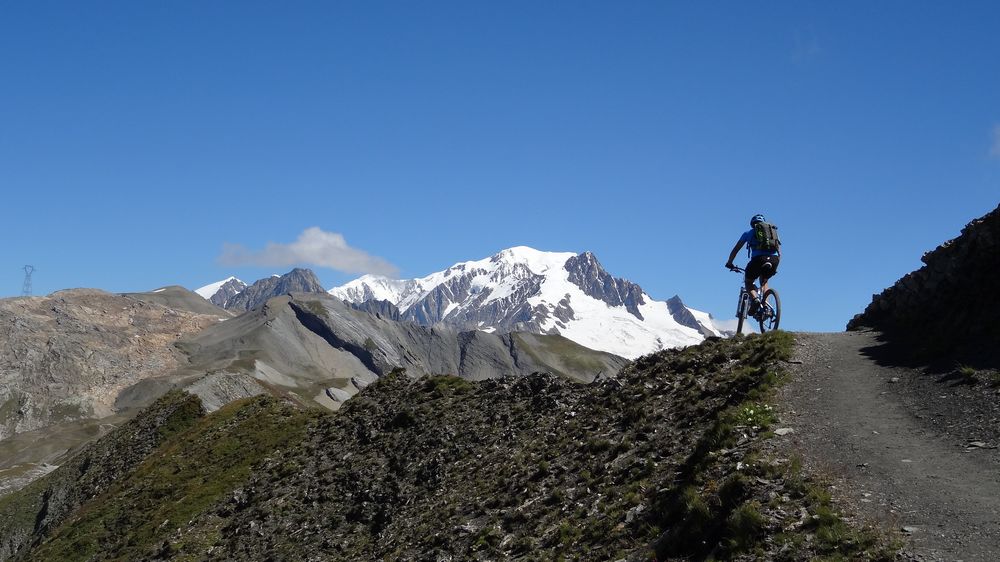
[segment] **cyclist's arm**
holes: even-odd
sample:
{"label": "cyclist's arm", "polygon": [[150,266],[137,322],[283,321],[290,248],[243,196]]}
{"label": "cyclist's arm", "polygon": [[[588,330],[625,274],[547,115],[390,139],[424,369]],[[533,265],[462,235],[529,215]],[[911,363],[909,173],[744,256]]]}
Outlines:
{"label": "cyclist's arm", "polygon": [[736,244],[733,249],[725,266],[731,268],[734,266],[733,261],[736,257],[743,246],[744,242],[741,237]]}

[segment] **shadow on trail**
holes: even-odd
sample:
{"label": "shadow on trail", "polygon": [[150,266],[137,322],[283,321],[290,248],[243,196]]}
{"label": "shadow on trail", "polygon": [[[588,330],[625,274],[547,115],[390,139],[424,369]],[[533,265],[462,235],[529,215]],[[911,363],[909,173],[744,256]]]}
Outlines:
{"label": "shadow on trail", "polygon": [[861,348],[859,352],[884,367],[901,367],[918,371],[930,376],[938,376],[939,383],[951,383],[956,386],[975,384],[960,373],[961,367],[970,367],[977,370],[990,370],[1000,368],[1000,354],[991,346],[985,349],[930,349],[905,340],[894,338],[884,333],[874,332],[878,344]]}

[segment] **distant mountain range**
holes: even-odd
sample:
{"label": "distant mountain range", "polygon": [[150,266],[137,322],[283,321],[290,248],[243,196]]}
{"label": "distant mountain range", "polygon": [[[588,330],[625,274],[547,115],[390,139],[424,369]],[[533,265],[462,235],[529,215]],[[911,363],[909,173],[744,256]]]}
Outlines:
{"label": "distant mountain range", "polygon": [[[458,263],[442,271],[417,279],[396,280],[381,276],[367,275],[328,292],[357,308],[389,319],[407,321],[427,326],[443,325],[458,330],[477,330],[496,333],[525,332],[540,334],[558,334],[587,347],[631,358],[665,348],[696,344],[708,336],[722,335],[709,314],[687,307],[677,295],[666,301],[655,301],[638,284],[610,275],[590,251],[581,254],[545,252],[522,246],[508,249],[481,260]],[[323,292],[322,288],[310,270],[297,269],[285,275],[261,280],[249,286],[234,277],[197,289],[200,295],[229,310],[244,311],[258,306],[271,297],[292,292]]]}

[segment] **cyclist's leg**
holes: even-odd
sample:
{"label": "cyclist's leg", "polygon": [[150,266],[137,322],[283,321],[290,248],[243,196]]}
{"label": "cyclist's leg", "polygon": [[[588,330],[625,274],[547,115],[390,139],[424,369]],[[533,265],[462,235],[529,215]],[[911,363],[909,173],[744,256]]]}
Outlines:
{"label": "cyclist's leg", "polygon": [[760,273],[760,279],[761,295],[765,294],[769,289],[768,280],[777,273],[777,269],[780,259],[778,256],[768,256],[762,265]]}
{"label": "cyclist's leg", "polygon": [[760,267],[762,262],[761,256],[757,256],[749,261],[745,269],[745,286],[747,291],[750,295],[753,302],[759,300],[759,295],[755,283],[761,275]]}
{"label": "cyclist's leg", "polygon": [[761,280],[761,272],[762,256],[758,256],[751,259],[746,266],[745,281],[746,289],[750,296],[750,307],[748,313],[751,316],[756,315],[760,307],[760,295],[755,284],[756,281]]}

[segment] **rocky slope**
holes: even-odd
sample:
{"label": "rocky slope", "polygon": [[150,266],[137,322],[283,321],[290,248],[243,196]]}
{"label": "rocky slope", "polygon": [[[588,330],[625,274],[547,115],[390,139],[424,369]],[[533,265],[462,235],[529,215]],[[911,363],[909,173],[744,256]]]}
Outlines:
{"label": "rocky slope", "polygon": [[173,371],[186,363],[186,357],[172,346],[183,335],[196,333],[230,315],[180,287],[171,287],[148,293],[117,295],[95,290],[78,289],[58,292],[48,296],[0,300],[0,494],[17,488],[55,468],[68,451],[103,434],[121,420],[118,398],[122,392],[138,383]]}
{"label": "rocky slope", "polygon": [[191,426],[204,412],[199,400],[189,394],[174,392],[166,396],[147,409],[142,414],[93,444],[86,447],[65,464],[50,474],[42,481],[36,481],[13,495],[0,499],[0,560],[11,559],[49,533],[86,502],[91,501],[105,492],[117,481],[130,474],[160,445],[174,434]]}
{"label": "rocky slope", "polygon": [[191,312],[198,314],[209,315],[224,319],[230,318],[234,315],[223,308],[205,300],[198,294],[180,286],[168,286],[147,292],[123,293],[123,296],[133,298],[148,303],[163,306],[174,310]]}
{"label": "rocky slope", "polygon": [[[71,480],[56,485],[52,474],[29,489],[0,500],[0,534],[18,538],[4,550],[26,560],[76,559],[335,560],[552,560],[562,558],[604,560],[728,559],[732,560],[893,559],[873,535],[846,527],[808,476],[787,459],[764,456],[762,447],[775,420],[763,401],[791,347],[785,334],[711,341],[699,347],[650,355],[619,375],[586,386],[543,375],[470,382],[450,376],[413,379],[398,372],[383,377],[335,414],[302,415],[262,396],[185,424],[133,470],[114,474],[112,484],[67,516],[45,519],[42,497],[56,493],[83,496]],[[87,479],[104,471],[98,462],[75,468]],[[96,446],[125,438],[119,429]],[[40,518],[51,524],[32,526]]]}
{"label": "rocky slope", "polygon": [[[546,372],[587,383],[598,376],[616,373],[626,361],[607,353],[592,351],[560,337],[529,334],[490,334],[483,332],[459,332],[443,327],[431,328],[393,320],[357,310],[324,293],[297,293],[270,299],[264,306],[206,330],[177,344],[190,356],[190,365],[177,376],[213,408],[239,397],[265,392],[278,392],[295,397],[305,404],[318,403],[334,408],[371,382],[397,368],[405,368],[413,377],[428,374],[451,374],[474,380]],[[135,390],[138,395],[156,394],[149,386],[166,381],[149,381]],[[186,379],[188,373],[205,373],[200,378]]]}
{"label": "rocky slope", "polygon": [[[333,295],[364,308],[371,302],[392,304],[398,309],[400,318],[424,325],[445,325],[459,330],[520,331],[541,334],[560,334],[585,346],[632,358],[664,348],[699,343],[705,336],[720,335],[708,314],[687,308],[676,296],[667,303],[653,300],[637,284],[611,276],[590,251],[581,254],[542,252],[526,247],[515,247],[482,260],[461,263],[421,279],[395,280],[369,275],[329,291]],[[385,304],[378,304],[379,309],[388,314],[393,312]]]}
{"label": "rocky slope", "polygon": [[402,316],[398,308],[392,302],[385,300],[379,300],[373,299],[358,303],[347,301],[343,301],[356,310],[365,311],[378,317],[396,321],[402,321]]}
{"label": "rocky slope", "polygon": [[922,257],[923,267],[903,277],[891,287],[874,297],[871,304],[848,324],[848,329],[876,328],[910,355],[926,360],[941,358],[1000,367],[1000,294],[997,290],[997,275],[1000,270],[1000,206],[986,215],[969,223],[958,237],[945,243]]}
{"label": "rocky slope", "polygon": [[616,373],[626,361],[614,355],[589,350],[560,337],[519,334],[460,333],[446,328],[427,328],[355,310],[321,291],[276,297],[237,318],[182,288],[165,288],[150,292],[120,295],[84,290],[61,292],[46,298],[0,300],[0,315],[7,330],[0,333],[0,494],[16,489],[60,464],[66,451],[100,435],[172,388],[184,388],[199,396],[211,412],[235,400],[261,394],[280,395],[304,406],[322,405],[333,410],[365,386],[399,366],[416,376],[424,374],[452,374],[471,379],[525,375],[538,371],[582,381]]}
{"label": "rocky slope", "polygon": [[116,412],[114,405],[118,393],[144,379],[176,369],[186,360],[171,344],[181,336],[196,333],[218,322],[223,311],[215,309],[216,314],[205,314],[154,304],[149,298],[112,294],[97,290],[78,289],[54,293],[50,296],[0,300],[0,440],[60,422],[106,417]]}

